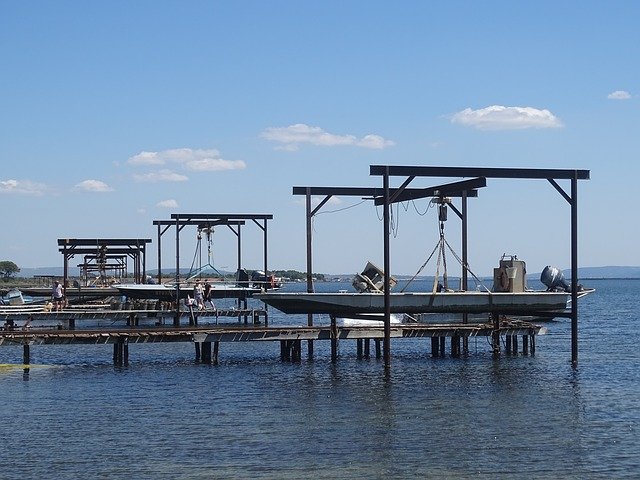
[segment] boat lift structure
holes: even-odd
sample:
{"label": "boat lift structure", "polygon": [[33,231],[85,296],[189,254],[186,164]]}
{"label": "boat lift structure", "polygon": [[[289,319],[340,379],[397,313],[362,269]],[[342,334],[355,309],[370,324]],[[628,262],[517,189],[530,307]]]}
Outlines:
{"label": "boat lift structure", "polygon": [[[377,206],[383,198],[385,193],[384,189],[372,187],[329,187],[293,186],[293,195],[304,195],[306,199],[306,241],[307,293],[314,293],[312,274],[313,270],[312,251],[312,219],[333,196],[352,196],[370,198]],[[452,205],[452,209],[461,219],[463,223],[462,232],[462,246],[463,264],[467,266],[467,245],[466,241],[467,231],[466,213],[467,209],[467,198],[478,196],[478,189],[486,186],[486,178],[478,178],[425,188],[413,188],[389,189],[392,195],[401,195],[402,201],[433,197],[462,197],[462,212]],[[313,195],[325,197],[313,210],[311,199]],[[462,289],[467,290],[467,270],[463,268],[462,281]],[[308,344],[308,356],[313,357],[313,343],[311,339]],[[313,326],[313,314],[308,313],[308,326]],[[332,346],[332,357],[337,355],[335,342]],[[335,328],[335,316],[331,316],[331,321]],[[386,269],[385,279],[389,276],[390,271]],[[390,290],[389,285],[385,284],[385,290]],[[467,339],[465,338],[465,348]]]}
{"label": "boat lift structure", "polygon": [[97,271],[102,278],[107,270],[114,270],[121,273],[127,270],[127,259],[131,258],[133,262],[133,273],[135,281],[139,282],[146,274],[146,244],[151,243],[151,239],[121,239],[99,238],[67,238],[58,240],[58,249],[64,255],[63,276],[63,285],[68,288],[68,268],[69,260],[76,255],[83,255],[83,263],[79,265],[85,277],[88,272]]}
{"label": "boat lift structure", "polygon": [[[590,170],[519,168],[455,167],[376,165],[371,165],[369,175],[381,177],[383,194],[375,203],[383,207],[383,230],[384,272],[390,272],[390,204],[411,199],[411,193],[406,190],[413,180],[419,177],[471,178],[475,177],[513,179],[546,179],[570,205],[571,231],[571,307],[568,315],[571,319],[571,363],[576,368],[578,361],[578,282],[578,193],[577,188],[578,180],[589,180]],[[386,367],[390,365],[390,321],[391,315],[389,285],[389,275],[385,275],[384,302],[385,306],[384,321],[384,335],[383,354]],[[390,180],[393,176],[406,178],[398,188],[390,188]],[[568,193],[558,184],[557,180],[570,180],[570,193]],[[494,334],[494,345],[499,349],[499,338],[496,342],[499,321],[496,316],[496,334]],[[463,220],[463,250],[467,240],[466,226]]]}
{"label": "boat lift structure", "polygon": [[[185,226],[195,226],[202,230],[209,229],[219,226],[226,226],[237,236],[237,270],[241,269],[242,263],[242,232],[241,227],[249,221],[253,222],[263,233],[263,263],[264,273],[268,272],[268,221],[273,219],[273,214],[225,214],[203,213],[179,213],[171,215],[170,220],[153,220],[153,225],[157,226],[158,283],[162,283],[161,255],[161,237],[170,227],[175,226],[176,263],[175,280],[177,291],[177,298],[180,298],[180,233]],[[178,301],[176,319],[180,317],[180,306]],[[238,298],[239,304],[243,299],[246,303],[246,298]]]}

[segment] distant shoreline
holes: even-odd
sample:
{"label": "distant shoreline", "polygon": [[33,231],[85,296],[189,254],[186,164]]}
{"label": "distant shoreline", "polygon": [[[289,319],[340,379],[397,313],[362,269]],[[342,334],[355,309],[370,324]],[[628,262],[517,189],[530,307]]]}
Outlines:
{"label": "distant shoreline", "polygon": [[640,277],[582,277],[578,280],[640,280]]}

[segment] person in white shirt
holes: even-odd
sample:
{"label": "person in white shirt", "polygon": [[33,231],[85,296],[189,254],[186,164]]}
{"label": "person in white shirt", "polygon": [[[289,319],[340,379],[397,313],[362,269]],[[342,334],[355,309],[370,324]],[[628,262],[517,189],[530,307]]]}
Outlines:
{"label": "person in white shirt", "polygon": [[62,311],[63,306],[64,302],[64,290],[59,281],[55,281],[52,291],[53,302],[55,311]]}

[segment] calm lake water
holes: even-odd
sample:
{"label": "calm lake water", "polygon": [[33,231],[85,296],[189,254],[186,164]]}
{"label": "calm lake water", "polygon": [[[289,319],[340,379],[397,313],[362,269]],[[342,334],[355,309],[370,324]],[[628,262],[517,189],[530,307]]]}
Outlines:
{"label": "calm lake water", "polygon": [[[119,368],[112,366],[112,346],[32,346],[32,366],[26,373],[21,366],[22,348],[0,347],[0,396],[2,406],[0,478],[168,478],[188,479],[231,478],[580,478],[640,478],[640,336],[637,329],[640,280],[595,280],[584,282],[598,291],[581,300],[579,368],[570,367],[570,320],[547,322],[548,334],[537,338],[536,356],[506,356],[494,361],[486,339],[470,340],[470,357],[430,359],[430,340],[392,340],[392,372],[386,377],[381,359],[356,359],[355,342],[341,342],[339,362],[331,364],[329,342],[316,342],[316,357],[299,363],[281,363],[278,343],[221,344],[219,366],[195,364],[192,344],[130,345],[130,366]],[[287,324],[306,323],[306,318],[280,316],[271,311],[271,322]]]}

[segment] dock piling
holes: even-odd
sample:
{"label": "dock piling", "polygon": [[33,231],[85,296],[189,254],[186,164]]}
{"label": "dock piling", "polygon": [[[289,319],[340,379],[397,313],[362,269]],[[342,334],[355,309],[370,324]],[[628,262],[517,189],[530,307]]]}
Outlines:
{"label": "dock piling", "polygon": [[493,321],[492,341],[493,355],[496,356],[500,356],[500,316],[492,312],[491,317]]}
{"label": "dock piling", "polygon": [[432,336],[431,338],[430,336],[431,342],[431,354],[432,358],[437,358],[439,355],[439,342],[438,337]]}
{"label": "dock piling", "polygon": [[206,342],[206,341],[201,343],[201,359],[202,363],[205,363],[210,364],[212,360],[211,342]]}
{"label": "dock piling", "polygon": [[113,344],[113,361],[114,365],[119,366],[128,365],[128,342],[127,338],[120,337]]}
{"label": "dock piling", "polygon": [[455,358],[456,358],[460,356],[460,337],[456,332],[451,338],[451,356]]}
{"label": "dock piling", "polygon": [[292,340],[292,361],[298,362],[301,361],[301,340]]}
{"label": "dock piling", "polygon": [[338,354],[338,333],[335,315],[331,315],[331,355],[332,362],[336,362]]}

